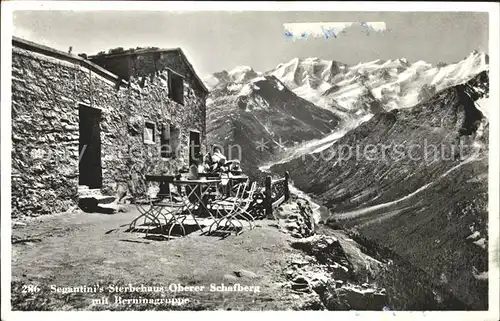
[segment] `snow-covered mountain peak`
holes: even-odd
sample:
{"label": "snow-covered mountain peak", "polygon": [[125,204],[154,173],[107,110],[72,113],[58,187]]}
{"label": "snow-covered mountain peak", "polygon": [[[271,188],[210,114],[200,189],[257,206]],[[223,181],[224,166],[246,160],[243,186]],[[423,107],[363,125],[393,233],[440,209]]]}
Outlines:
{"label": "snow-covered mountain peak", "polygon": [[468,56],[484,55],[485,54],[478,51],[479,50],[474,49]]}
{"label": "snow-covered mountain peak", "polygon": [[333,60],[325,60],[317,57],[295,58],[280,64],[274,68],[263,73],[255,72],[250,66],[240,66],[228,71],[223,71],[205,78],[208,87],[212,88],[216,86],[225,90],[228,94],[240,96],[248,96],[255,92],[259,86],[258,80],[264,80],[276,88],[286,87],[297,95],[319,106],[333,111],[342,117],[349,117],[383,109],[388,110],[413,106],[428,99],[438,91],[465,82],[479,73],[488,69],[488,55],[477,51],[473,51],[461,61],[451,64],[439,64],[435,66],[422,60],[411,62],[404,57],[390,60],[384,60],[378,59],[349,66]]}
{"label": "snow-covered mountain peak", "polygon": [[254,71],[251,67],[247,66],[239,66],[229,71],[225,70],[203,77],[203,81],[210,90],[213,90],[214,88],[232,83],[241,84],[251,80],[256,77],[262,75],[262,73]]}
{"label": "snow-covered mountain peak", "polygon": [[342,68],[346,68],[346,65],[330,60],[326,60],[315,57],[309,57],[305,58],[294,58],[287,62],[280,64],[275,68],[265,73],[274,76],[281,80],[287,87],[293,90],[297,90],[299,95],[304,98],[308,99],[307,91],[319,89],[326,90],[328,83],[335,75],[339,73]]}
{"label": "snow-covered mountain peak", "polygon": [[239,83],[245,82],[251,79],[260,75],[260,73],[255,72],[251,67],[247,66],[239,66],[229,71],[228,73],[232,81]]}
{"label": "snow-covered mountain peak", "polygon": [[241,65],[243,66],[238,66],[228,72],[228,74],[232,77],[236,77],[239,75],[247,73],[254,73],[255,71],[251,67]]}

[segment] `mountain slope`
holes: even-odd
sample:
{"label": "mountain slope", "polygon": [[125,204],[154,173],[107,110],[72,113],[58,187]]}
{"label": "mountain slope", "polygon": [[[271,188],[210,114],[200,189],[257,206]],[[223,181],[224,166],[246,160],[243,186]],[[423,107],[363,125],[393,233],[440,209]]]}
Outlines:
{"label": "mountain slope", "polygon": [[[246,66],[241,66],[229,71],[223,71],[204,78],[207,86],[212,89],[212,99],[208,99],[209,111],[211,103],[216,99],[216,105],[223,103],[225,94],[230,101],[232,96],[248,96],[252,87],[245,84],[264,79],[276,77],[274,86],[276,90],[284,86],[298,96],[333,113],[338,122],[334,133],[328,135],[286,150],[282,157],[288,160],[299,154],[325,148],[346,132],[356,127],[377,113],[394,109],[405,108],[430,100],[437,92],[468,80],[488,68],[488,56],[477,52],[473,52],[461,61],[449,65],[439,64],[435,67],[422,61],[411,63],[405,59],[387,60],[377,60],[352,66],[348,66],[340,62],[315,58],[293,59],[263,73],[257,72]],[[258,97],[242,97],[238,103],[259,109],[266,104]],[[482,101],[478,101],[478,107],[487,117],[487,105]],[[272,103],[283,104],[275,102],[280,99],[288,99],[286,95],[278,94]],[[268,99],[273,99],[272,93]],[[300,139],[292,141],[300,142]]]}
{"label": "mountain slope", "polygon": [[[209,144],[217,144],[223,146],[226,153],[230,158],[241,158],[243,167],[248,170],[255,169],[263,161],[272,159],[275,155],[296,143],[322,137],[329,133],[337,127],[339,120],[332,112],[318,107],[311,103],[299,97],[289,90],[274,76],[260,76],[248,82],[238,82],[220,83],[213,89],[207,102],[207,133]],[[245,74],[240,74],[238,79],[245,79]],[[260,144],[265,148],[259,148]]]}
{"label": "mountain slope", "polygon": [[288,169],[296,186],[304,191],[312,194],[330,208],[332,213],[329,222],[356,229],[364,235],[387,246],[433,276],[434,280],[447,286],[462,300],[476,309],[487,309],[487,234],[488,121],[478,109],[476,102],[485,100],[488,96],[488,73],[484,71],[469,81],[441,91],[425,102],[411,108],[380,113],[336,141],[320,153],[311,154],[271,167],[272,171],[281,172]]}

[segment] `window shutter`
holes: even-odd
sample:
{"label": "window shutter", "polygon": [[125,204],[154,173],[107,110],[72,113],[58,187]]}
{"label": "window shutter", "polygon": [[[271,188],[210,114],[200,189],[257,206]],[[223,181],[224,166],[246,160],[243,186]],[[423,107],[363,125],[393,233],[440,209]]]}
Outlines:
{"label": "window shutter", "polygon": [[163,125],[163,129],[162,136],[163,141],[169,141],[171,137],[170,136],[170,124],[168,123],[166,123]]}
{"label": "window shutter", "polygon": [[152,142],[153,140],[153,134],[151,128],[145,127],[144,136],[144,140],[147,142]]}

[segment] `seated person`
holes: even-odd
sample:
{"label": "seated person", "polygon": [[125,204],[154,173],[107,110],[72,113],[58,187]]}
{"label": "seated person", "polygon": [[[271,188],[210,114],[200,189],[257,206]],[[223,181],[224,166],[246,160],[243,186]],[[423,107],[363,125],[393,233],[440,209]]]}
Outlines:
{"label": "seated person", "polygon": [[212,170],[215,171],[220,171],[223,165],[226,163],[227,159],[222,153],[220,148],[217,145],[215,148],[214,146],[212,157],[212,164],[213,162]]}
{"label": "seated person", "polygon": [[242,172],[242,170],[240,166],[240,161],[235,159],[236,160],[231,160],[226,163],[227,164],[229,164],[228,169],[232,174],[241,174]]}
{"label": "seated person", "polygon": [[195,161],[189,168],[189,172],[187,175],[187,179],[190,180],[195,180],[199,179],[199,167],[197,163]]}
{"label": "seated person", "polygon": [[197,167],[198,173],[207,173],[207,169],[206,167],[205,160],[200,153],[199,158],[197,158]]}
{"label": "seated person", "polygon": [[201,154],[197,154],[194,159],[191,160],[191,163],[187,172],[188,174],[185,176],[189,179],[199,179],[200,177],[199,173],[205,173],[205,170],[202,157]]}
{"label": "seated person", "polygon": [[[200,191],[199,186],[193,186],[187,185],[185,186],[187,197],[188,195],[189,200],[191,203],[195,203],[199,201],[199,196],[201,195]],[[189,168],[189,172],[186,177],[189,180],[198,180],[199,178],[198,162],[195,159]]]}
{"label": "seated person", "polygon": [[212,172],[212,168],[213,164],[212,159],[212,155],[209,153],[207,153],[204,158],[204,164],[203,162],[204,172],[208,173]]}

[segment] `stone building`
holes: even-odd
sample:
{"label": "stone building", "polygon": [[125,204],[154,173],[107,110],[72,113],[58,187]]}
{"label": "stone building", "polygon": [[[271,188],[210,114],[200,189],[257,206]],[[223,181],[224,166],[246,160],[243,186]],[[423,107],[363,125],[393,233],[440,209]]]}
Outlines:
{"label": "stone building", "polygon": [[78,204],[79,193],[89,190],[112,196],[118,191],[128,191],[136,189],[145,174],[175,174],[179,168],[188,166],[196,156],[206,152],[206,99],[208,91],[185,56],[181,49],[155,49],[94,56],[87,59],[13,37],[12,73],[12,217],[62,212]]}

